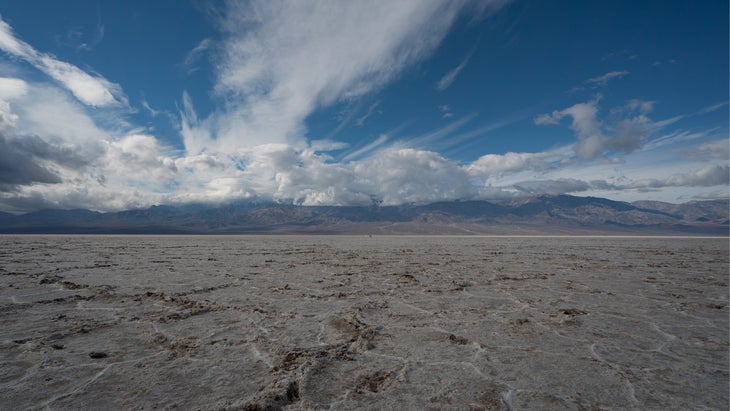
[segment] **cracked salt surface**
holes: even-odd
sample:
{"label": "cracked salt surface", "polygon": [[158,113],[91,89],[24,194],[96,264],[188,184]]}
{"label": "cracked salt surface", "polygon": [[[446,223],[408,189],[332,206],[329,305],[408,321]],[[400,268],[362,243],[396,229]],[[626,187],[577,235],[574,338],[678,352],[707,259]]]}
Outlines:
{"label": "cracked salt surface", "polygon": [[270,236],[191,237],[171,236],[0,236],[0,409],[178,408],[183,409],[576,409],[728,409],[728,239],[673,238],[426,237]]}

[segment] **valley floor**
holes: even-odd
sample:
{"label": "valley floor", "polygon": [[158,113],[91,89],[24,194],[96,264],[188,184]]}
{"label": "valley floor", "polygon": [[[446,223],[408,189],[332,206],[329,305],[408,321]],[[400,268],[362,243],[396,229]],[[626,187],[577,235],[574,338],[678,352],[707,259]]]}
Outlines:
{"label": "valley floor", "polygon": [[728,409],[728,238],[564,237],[173,236],[9,236],[0,238],[0,409],[131,409],[363,409]]}

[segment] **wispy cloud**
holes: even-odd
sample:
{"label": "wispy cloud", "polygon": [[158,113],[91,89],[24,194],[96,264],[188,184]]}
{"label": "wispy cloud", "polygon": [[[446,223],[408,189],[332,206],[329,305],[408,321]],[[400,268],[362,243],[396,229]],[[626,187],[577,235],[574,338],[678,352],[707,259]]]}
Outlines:
{"label": "wispy cloud", "polygon": [[84,27],[74,27],[68,30],[65,34],[65,36],[56,36],[56,42],[60,45],[74,49],[76,51],[85,51],[87,52],[92,50],[103,41],[105,34],[105,26],[101,21],[101,17],[99,16],[98,21],[91,34],[87,34],[89,30],[85,30]]}
{"label": "wispy cloud", "polygon": [[467,65],[473,53],[469,53],[459,64],[448,72],[437,82],[435,86],[437,90],[442,91],[447,89],[455,80],[460,73]]}
{"label": "wispy cloud", "polygon": [[[284,143],[299,147],[306,145],[304,119],[318,108],[342,101],[349,101],[379,89],[397,77],[403,69],[429,56],[439,44],[456,19],[468,6],[469,2],[451,2],[406,0],[397,2],[339,3],[320,1],[293,4],[277,1],[231,2],[219,23],[226,36],[222,44],[222,58],[217,65],[218,69],[215,93],[226,101],[227,105],[213,114],[208,123],[215,133],[216,150],[231,152],[240,148],[269,143]],[[489,4],[501,5],[505,2],[496,1]]]}
{"label": "wispy cloud", "polygon": [[629,74],[629,71],[612,71],[596,77],[586,80],[586,84],[597,86],[603,86],[607,85],[610,80],[617,79],[625,76]]}
{"label": "wispy cloud", "polygon": [[389,138],[386,134],[382,134],[375,140],[361,148],[358,149],[350,153],[343,157],[343,161],[349,161],[353,159],[356,159],[371,152],[377,148],[388,142]]}
{"label": "wispy cloud", "polygon": [[127,103],[120,86],[100,76],[95,76],[88,73],[71,64],[56,59],[52,55],[36,51],[32,46],[16,37],[11,27],[4,21],[0,19],[0,49],[17,58],[23,59],[58,82],[71,92],[77,99],[89,106],[98,107],[126,105]]}
{"label": "wispy cloud", "polygon": [[355,123],[358,127],[362,127],[365,123],[365,121],[375,113],[381,102],[379,101],[378,101],[370,105],[366,113],[358,118]]}
{"label": "wispy cloud", "polygon": [[152,108],[146,100],[142,100],[140,104],[142,105],[142,107],[148,111],[152,117],[155,117],[159,115],[160,113],[159,111]]}
{"label": "wispy cloud", "polygon": [[430,148],[443,140],[450,140],[456,131],[460,129],[475,118],[476,114],[474,113],[455,120],[444,126],[434,130],[415,136],[407,137],[402,139],[396,143],[399,147],[421,148]]}
{"label": "wispy cloud", "polygon": [[715,104],[703,108],[699,110],[696,114],[700,115],[703,114],[707,114],[718,110],[728,105],[728,101],[727,101]]}
{"label": "wispy cloud", "polygon": [[212,45],[212,40],[209,38],[205,38],[198,43],[193,49],[189,51],[184,60],[181,66],[188,75],[193,73],[200,69],[196,64]]}

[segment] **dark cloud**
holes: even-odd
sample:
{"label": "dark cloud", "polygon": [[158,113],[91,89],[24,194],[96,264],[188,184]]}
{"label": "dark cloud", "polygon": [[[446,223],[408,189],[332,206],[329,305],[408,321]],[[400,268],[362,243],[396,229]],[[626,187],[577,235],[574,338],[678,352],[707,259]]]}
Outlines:
{"label": "dark cloud", "polygon": [[[34,158],[32,152],[28,152],[28,147],[23,147],[23,142],[15,139],[10,140],[0,134],[0,191],[14,191],[17,186],[39,183],[57,184],[62,182],[60,177],[52,171],[42,165],[38,164]],[[36,137],[31,144],[26,144],[33,148],[45,149],[42,145],[46,143]]]}
{"label": "dark cloud", "polygon": [[27,136],[9,137],[0,133],[0,191],[14,191],[20,186],[36,183],[57,184],[62,182],[61,177],[49,165],[53,164],[74,169],[80,169],[89,164],[89,160],[81,155],[72,147],[49,143],[36,136],[29,135]]}

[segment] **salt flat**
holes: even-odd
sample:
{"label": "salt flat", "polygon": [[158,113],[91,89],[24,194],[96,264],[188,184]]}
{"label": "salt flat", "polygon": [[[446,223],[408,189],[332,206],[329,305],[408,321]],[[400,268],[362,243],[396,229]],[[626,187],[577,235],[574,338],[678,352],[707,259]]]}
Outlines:
{"label": "salt flat", "polygon": [[50,408],[55,409],[516,409],[728,409],[728,238],[430,237],[304,236],[0,236],[0,409]]}

